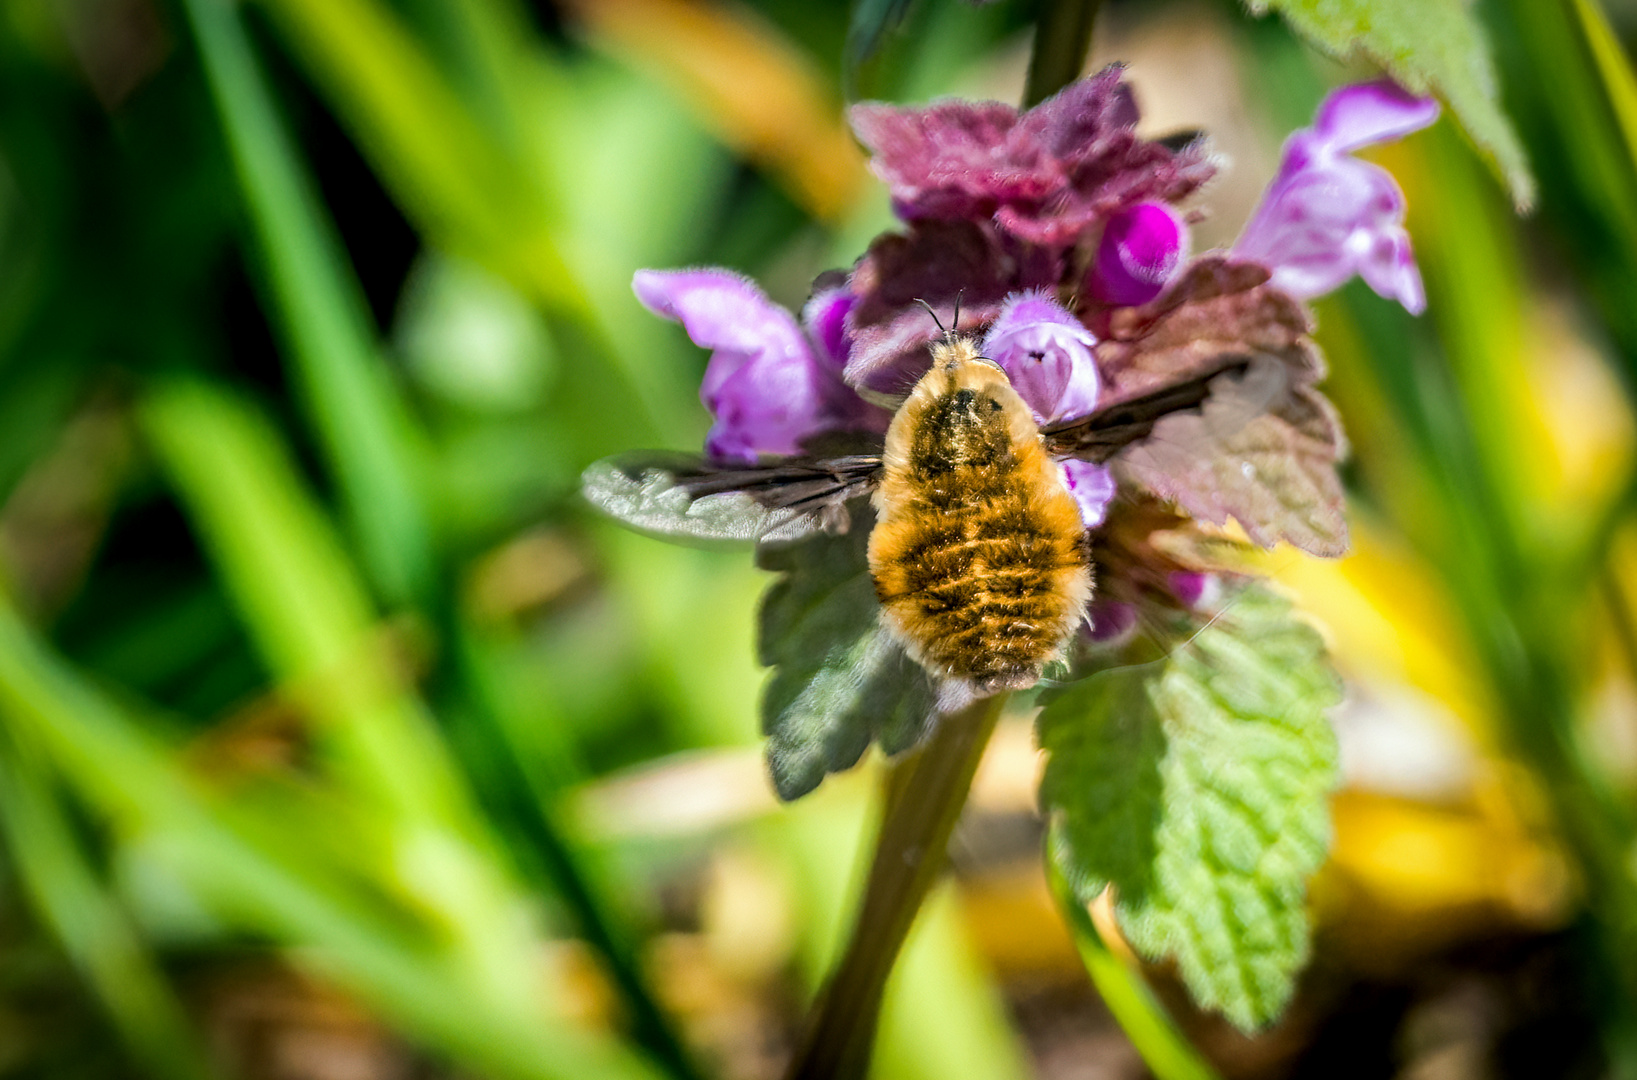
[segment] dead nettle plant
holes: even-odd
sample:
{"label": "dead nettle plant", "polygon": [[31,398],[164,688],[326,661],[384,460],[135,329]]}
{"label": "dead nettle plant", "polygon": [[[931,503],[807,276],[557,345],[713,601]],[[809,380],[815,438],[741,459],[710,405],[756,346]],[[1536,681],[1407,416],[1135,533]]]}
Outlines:
{"label": "dead nettle plant", "polygon": [[1304,889],[1330,844],[1327,794],[1336,782],[1336,747],[1325,715],[1340,694],[1319,636],[1279,593],[1246,571],[1246,548],[1286,543],[1318,557],[1341,556],[1348,538],[1337,464],[1346,452],[1307,302],[1356,277],[1416,314],[1426,303],[1394,178],[1353,153],[1430,125],[1439,104],[1387,79],[1339,88],[1286,143],[1278,173],[1230,249],[1190,252],[1191,209],[1217,169],[1204,135],[1143,139],[1133,89],[1117,65],[1070,84],[1032,108],[950,99],[915,108],[867,102],[851,109],[851,125],[891,193],[900,228],[877,237],[852,268],[820,276],[800,314],[778,307],[751,281],[727,269],[640,270],[633,285],[642,303],[712,352],[700,396],[715,419],[702,454],[638,453],[598,462],[583,477],[588,501],[628,525],[667,540],[746,543],[776,579],[761,605],[759,656],[772,671],[761,712],[772,782],[783,800],[800,798],[876,744],[889,759],[885,816],[852,940],[824,992],[792,1076],[862,1075],[887,974],[941,860],[983,746],[1008,696],[1036,695],[1049,868],[1074,916],[1106,891],[1121,933],[1144,958],[1172,960],[1197,1002],[1251,1031],[1280,1015],[1310,948]]}

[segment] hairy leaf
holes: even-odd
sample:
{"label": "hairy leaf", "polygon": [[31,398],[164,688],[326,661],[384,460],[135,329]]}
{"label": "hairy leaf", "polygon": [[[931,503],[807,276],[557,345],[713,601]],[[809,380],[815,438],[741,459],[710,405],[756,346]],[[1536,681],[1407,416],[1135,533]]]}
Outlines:
{"label": "hairy leaf", "polygon": [[1434,91],[1447,100],[1470,136],[1490,157],[1508,184],[1515,203],[1522,209],[1533,203],[1536,185],[1522,147],[1511,124],[1499,107],[1497,79],[1486,36],[1469,0],[1245,0],[1251,11],[1259,15],[1277,9],[1300,36],[1338,58],[1349,59],[1361,52],[1387,70],[1405,88],[1417,94]]}
{"label": "hairy leaf", "polygon": [[1287,602],[1262,589],[1249,586],[1208,626],[1162,661],[1103,672],[1051,694],[1039,719],[1041,744],[1050,755],[1040,794],[1052,823],[1051,853],[1082,900],[1089,901],[1111,884],[1117,919],[1132,945],[1148,958],[1173,957],[1195,1000],[1249,1031],[1278,1017],[1309,951],[1309,929],[1303,903],[1306,882],[1324,858],[1330,835],[1326,796],[1336,780],[1335,743],[1324,712],[1338,700],[1338,686],[1316,632],[1294,617]]}
{"label": "hairy leaf", "polygon": [[853,766],[874,738],[888,754],[901,752],[917,743],[932,719],[935,699],[931,680],[880,627],[879,607],[864,557],[869,528],[860,527],[843,536],[819,536],[800,543],[763,547],[757,556],[761,567],[784,574],[764,598],[761,614],[759,647],[761,663],[775,668],[762,702],[762,722],[771,774],[779,797],[790,801],[813,790],[827,774]]}
{"label": "hairy leaf", "polygon": [[[1285,389],[1278,364],[1253,365],[1243,376],[1225,374],[1212,382],[1212,396],[1198,413],[1177,413],[1157,421],[1151,436],[1117,458],[1119,475],[1175,502],[1194,517],[1219,525],[1235,518],[1252,540],[1269,548],[1282,539],[1315,555],[1334,557],[1344,554],[1348,545],[1343,492],[1335,467],[1343,445],[1339,423],[1329,402],[1311,388]],[[1270,395],[1277,392],[1283,399],[1269,407]]]}
{"label": "hairy leaf", "polygon": [[1096,352],[1108,380],[1107,408],[1220,366],[1224,357],[1244,358],[1246,368],[1214,377],[1204,407],[1177,412],[1154,423],[1151,435],[1114,458],[1119,476],[1171,501],[1196,517],[1218,524],[1235,517],[1253,540],[1269,547],[1281,539],[1320,556],[1339,556],[1348,547],[1342,488],[1334,466],[1346,453],[1346,443],[1332,406],[1312,385],[1325,375],[1324,361],[1310,338],[1311,318],[1301,303],[1269,284],[1265,268],[1208,255],[1188,266],[1167,294],[1150,305],[1114,311]]}

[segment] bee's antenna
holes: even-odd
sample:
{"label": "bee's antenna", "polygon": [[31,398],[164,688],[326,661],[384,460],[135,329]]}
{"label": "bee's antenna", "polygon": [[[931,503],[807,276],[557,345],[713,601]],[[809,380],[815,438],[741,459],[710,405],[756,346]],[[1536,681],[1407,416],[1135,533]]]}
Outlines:
{"label": "bee's antenna", "polygon": [[958,291],[954,304],[954,312],[951,327],[948,333],[954,334],[958,329],[961,303],[964,293],[964,289]]}
{"label": "bee's antenna", "polygon": [[[915,298],[915,302],[919,304],[925,308],[933,319],[940,332],[947,335],[950,331],[946,330],[933,307],[926,300],[919,298]],[[958,320],[958,299],[957,301],[957,322]]]}

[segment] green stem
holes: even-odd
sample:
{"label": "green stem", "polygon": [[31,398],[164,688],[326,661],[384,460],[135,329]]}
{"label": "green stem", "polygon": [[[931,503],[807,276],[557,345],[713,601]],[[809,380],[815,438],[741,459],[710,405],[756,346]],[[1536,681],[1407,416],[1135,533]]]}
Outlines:
{"label": "green stem", "polygon": [[1191,1046],[1138,972],[1111,950],[1053,860],[1048,856],[1045,862],[1052,889],[1069,924],[1083,963],[1105,1004],[1158,1080],[1218,1080],[1218,1074]]}
{"label": "green stem", "polygon": [[1026,82],[1024,104],[1030,108],[1051,96],[1079,77],[1083,70],[1090,47],[1092,31],[1101,0],[1045,0],[1039,17]]}
{"label": "green stem", "polygon": [[886,779],[886,806],[870,872],[851,938],[815,1008],[815,1019],[787,1074],[787,1080],[853,1080],[866,1074],[888,977],[922,903],[944,867],[944,853],[982,755],[1007,697],[1003,694],[983,699],[954,715],[941,718],[927,744],[893,766]]}

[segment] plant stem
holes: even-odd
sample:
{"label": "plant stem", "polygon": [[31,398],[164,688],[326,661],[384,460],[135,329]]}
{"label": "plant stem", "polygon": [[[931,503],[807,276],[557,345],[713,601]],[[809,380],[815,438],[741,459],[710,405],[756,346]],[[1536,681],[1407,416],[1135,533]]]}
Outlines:
{"label": "plant stem", "polygon": [[1084,67],[1089,50],[1094,22],[1102,0],[1045,0],[1039,17],[1026,80],[1024,106],[1031,107],[1046,99],[1079,77]]}
{"label": "plant stem", "polygon": [[1107,1007],[1158,1080],[1218,1080],[1218,1074],[1192,1047],[1137,971],[1110,949],[1086,910],[1048,854],[1045,862],[1052,890],[1068,922],[1085,968]]}
{"label": "plant stem", "polygon": [[947,843],[964,804],[973,776],[1006,699],[1004,694],[982,699],[956,714],[941,719],[926,745],[893,766],[886,778],[886,801],[881,829],[864,894],[850,940],[815,1008],[815,1018],[786,1075],[788,1080],[853,1080],[866,1074],[888,976],[925,897],[943,869]]}

